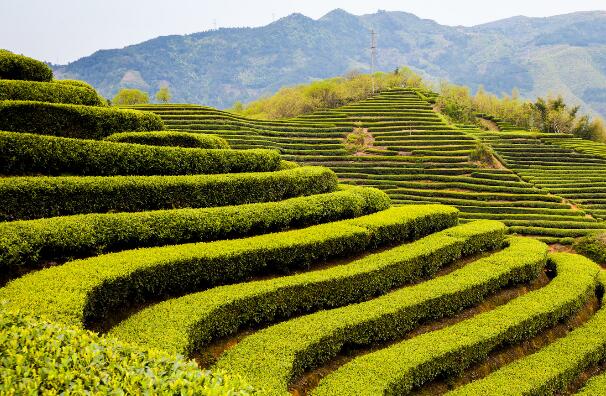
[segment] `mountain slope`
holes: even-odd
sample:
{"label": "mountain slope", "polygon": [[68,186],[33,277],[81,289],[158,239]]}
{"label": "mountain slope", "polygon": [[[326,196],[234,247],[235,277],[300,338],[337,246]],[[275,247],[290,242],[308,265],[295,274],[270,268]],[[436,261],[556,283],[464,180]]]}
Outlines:
{"label": "mountain slope", "polygon": [[545,18],[515,17],[469,28],[445,26],[404,12],[386,12],[357,16],[336,9],[317,20],[296,13],[263,27],[222,29],[181,36],[160,37],[121,49],[100,51],[65,66],[56,66],[55,71],[58,76],[83,79],[99,88],[103,95],[111,97],[121,87],[135,87],[152,92],[162,85],[168,84],[172,89],[175,101],[201,103],[221,107],[228,107],[236,100],[247,101],[275,91],[282,86],[338,75],[353,69],[368,69],[369,53],[369,30],[374,28],[378,34],[378,69],[391,70],[400,65],[408,65],[428,76],[476,87],[481,84],[494,93],[508,92],[515,87],[528,97],[561,92],[571,101],[584,105],[586,110],[606,114],[606,11],[584,12]]}

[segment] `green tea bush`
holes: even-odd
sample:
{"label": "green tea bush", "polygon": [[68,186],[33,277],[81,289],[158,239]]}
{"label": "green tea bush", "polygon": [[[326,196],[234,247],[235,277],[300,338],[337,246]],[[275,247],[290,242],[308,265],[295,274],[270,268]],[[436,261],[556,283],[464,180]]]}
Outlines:
{"label": "green tea bush", "polygon": [[573,247],[575,251],[583,255],[600,264],[606,264],[606,233],[599,233],[595,234],[591,234],[583,237],[574,242]]}
{"label": "green tea bush", "polygon": [[146,350],[83,330],[53,323],[28,315],[16,312],[7,312],[0,308],[0,353],[2,360],[0,367],[0,393],[5,395],[30,394],[142,394],[250,395],[256,392],[237,377],[200,369],[194,362],[156,350]]}
{"label": "green tea bush", "polygon": [[104,100],[99,96],[95,90],[78,86],[65,84],[58,84],[54,82],[21,81],[17,80],[0,80],[0,100],[13,100],[34,101],[95,106],[101,106],[105,105]]}
{"label": "green tea bush", "polygon": [[214,286],[242,281],[254,275],[266,275],[304,268],[331,258],[351,256],[379,243],[384,245],[400,240],[400,230],[408,228],[407,221],[398,213],[406,213],[407,208],[393,208],[355,219],[312,226],[306,228],[240,239],[167,246],[124,251],[71,262],[32,273],[12,281],[0,291],[0,301],[8,300],[7,307],[28,310],[46,315],[51,319],[71,324],[89,326],[106,318],[118,309],[162,296],[177,295],[206,289]]}
{"label": "green tea bush", "polygon": [[[465,225],[447,229],[402,246],[378,253],[332,268],[285,277],[220,287],[163,302],[145,309],[130,317],[111,330],[111,334],[123,339],[146,345],[187,354],[191,354],[210,341],[233,333],[244,327],[262,325],[297,314],[332,308],[362,301],[383,294],[392,289],[433,274],[444,265],[452,262],[461,256],[462,252],[490,239],[495,245],[504,240],[505,227],[501,224],[493,223],[485,227]],[[408,223],[410,230],[403,229],[400,242],[411,240],[410,235],[422,236],[438,229],[452,225],[450,214],[438,206],[432,205],[426,207],[413,205],[409,208]],[[468,232],[473,227],[473,232]]]}
{"label": "green tea bush", "polygon": [[177,147],[164,147],[58,137],[24,133],[0,132],[0,172],[5,175],[26,175],[31,174],[60,175],[64,174],[98,176],[131,175],[170,175],[209,174],[274,171],[280,168],[280,157],[277,151],[261,149],[245,150],[217,149],[192,149]]}
{"label": "green tea bush", "polygon": [[24,80],[48,82],[52,80],[53,74],[51,68],[43,62],[22,55],[18,55],[6,50],[0,49],[0,79],[15,80]]}
{"label": "green tea bush", "polygon": [[67,85],[74,86],[91,89],[94,90],[94,87],[84,81],[78,80],[67,79],[63,79],[61,80],[52,80],[53,83]]}
{"label": "green tea bush", "polygon": [[157,146],[174,146],[192,148],[223,149],[230,148],[229,143],[224,139],[218,136],[205,134],[170,131],[160,131],[156,132],[126,132],[114,134],[109,136],[105,140],[113,142],[132,143]]}
{"label": "green tea bush", "polygon": [[212,175],[162,176],[64,177],[22,177],[0,178],[0,220],[20,220],[88,213],[127,212],[190,207],[194,208],[236,205],[249,203],[277,201],[298,196],[317,194],[334,191],[337,185],[337,177],[331,170],[321,167],[301,167],[282,171]]}
{"label": "green tea bush", "polygon": [[[284,394],[292,379],[334,357],[346,345],[367,345],[394,340],[416,327],[420,322],[450,316],[464,308],[480,302],[492,293],[504,287],[528,281],[537,277],[546,262],[547,246],[537,241],[525,238],[516,238],[511,240],[509,247],[488,257],[477,260],[454,272],[422,283],[396,290],[383,296],[361,303],[307,315],[263,329],[245,338],[237,345],[226,352],[217,364],[217,368],[230,368],[230,372],[237,373],[250,380],[253,386],[257,385],[269,394]],[[452,249],[434,249],[431,243],[420,247],[416,254],[425,257],[423,265],[435,269],[431,262],[439,265],[451,262]],[[339,391],[345,393],[349,391],[359,394],[376,394],[362,391],[341,383]],[[464,235],[478,232],[470,225],[462,236],[453,231],[453,237],[461,238],[460,243],[464,245]],[[372,370],[388,371],[396,365],[374,365]],[[478,222],[478,228],[492,228],[495,222]],[[488,236],[484,241],[490,245],[491,241]],[[453,259],[461,257],[461,251]],[[445,234],[442,238],[452,238]]]}
{"label": "green tea bush", "polygon": [[153,131],[165,129],[163,123],[159,116],[150,112],[145,112],[112,108],[30,101],[0,101],[0,130],[18,132],[27,132],[39,134],[88,139],[101,139],[116,132],[131,131]]}
{"label": "green tea bush", "polygon": [[116,213],[63,216],[45,219],[0,223],[0,270],[5,271],[12,267],[35,266],[41,261],[55,260],[121,250],[193,242],[227,239],[278,231],[294,227],[300,227],[364,215],[386,209],[391,205],[385,193],[372,188],[344,187],[343,191],[293,198],[277,202],[259,203],[214,208],[165,210],[130,213]]}
{"label": "green tea bush", "polygon": [[[582,373],[606,359],[606,309],[602,306],[597,313],[584,324],[538,351],[513,362],[481,379],[459,388],[447,395],[493,394],[506,395],[546,395],[557,394],[566,390],[568,385],[574,383]],[[584,272],[588,269],[592,269],[592,273],[596,274],[602,291],[606,285],[606,272],[602,271],[591,261],[581,256],[564,253],[557,253],[550,256],[551,261],[556,264],[556,268],[564,266],[569,267],[567,271]],[[606,394],[606,375],[600,375],[590,381],[578,394],[585,396],[596,396]]]}
{"label": "green tea bush", "polygon": [[[504,345],[514,344],[532,337],[545,329],[574,314],[596,293],[598,266],[590,262],[560,262],[550,265],[558,274],[547,286],[530,292],[494,309],[440,330],[425,333],[372,353],[354,359],[323,379],[313,394],[320,395],[349,394],[377,394],[398,395],[410,393],[414,388],[439,376],[463,371],[472,364],[485,359],[489,353]],[[460,390],[460,395],[479,394],[496,394],[488,392],[473,392]],[[520,392],[519,394],[541,394],[541,392]],[[370,372],[365,367],[376,367],[376,371]],[[511,381],[517,377],[507,377]]]}

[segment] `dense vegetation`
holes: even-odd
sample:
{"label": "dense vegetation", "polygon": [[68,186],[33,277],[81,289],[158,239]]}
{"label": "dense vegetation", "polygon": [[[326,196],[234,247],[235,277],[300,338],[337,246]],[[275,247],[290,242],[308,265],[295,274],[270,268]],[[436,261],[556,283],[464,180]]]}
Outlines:
{"label": "dense vegetation", "polygon": [[237,113],[256,118],[274,119],[292,117],[310,113],[322,109],[331,109],[368,98],[377,92],[392,88],[405,86],[415,88],[425,88],[420,76],[407,67],[397,69],[392,73],[377,72],[372,75],[353,72],[344,77],[322,80],[281,89],[274,95],[250,103],[245,106],[238,102],[232,110]]}
{"label": "dense vegetation", "polygon": [[[605,380],[598,367],[606,360],[605,272],[589,259],[573,254],[550,254],[544,242],[507,233],[534,235],[548,242],[573,242],[571,238],[604,231],[603,188],[590,178],[606,175],[606,164],[601,145],[558,133],[483,131],[472,125],[452,125],[432,109],[437,95],[422,88],[393,88],[359,101],[285,120],[261,120],[193,105],[139,105],[125,109],[41,102],[0,101],[6,107],[35,102],[38,113],[25,130],[0,132],[0,283],[0,317],[1,393],[108,394],[284,395],[290,392],[321,395],[427,393],[552,393],[564,390],[603,394]],[[71,114],[74,105],[81,114],[93,114],[100,127],[88,133],[41,128],[44,114]],[[172,130],[111,133],[122,126],[118,114],[126,121],[149,119]],[[352,80],[330,82],[346,92]],[[5,125],[11,125],[10,113],[4,113]],[[88,89],[77,82],[61,83]]]}
{"label": "dense vegetation", "polygon": [[[514,129],[569,134],[585,139],[606,142],[606,126],[601,118],[581,115],[579,106],[571,106],[560,96],[545,99],[540,97],[533,102],[519,97],[518,91],[514,90],[510,96],[506,95],[500,97],[486,92],[481,86],[474,96],[468,87],[442,82],[438,88],[439,96],[435,99],[436,109],[454,123],[465,124],[477,124],[485,128],[498,128],[499,124],[491,125],[485,122],[497,120]],[[255,118],[268,119],[276,119],[294,117],[326,109],[334,109],[350,103],[366,99],[373,95],[373,85],[379,91],[398,87],[405,87],[426,90],[434,84],[423,80],[421,76],[405,66],[390,73],[375,73],[374,75],[355,73],[342,77],[316,81],[291,87],[283,88],[270,97],[260,99],[245,105],[238,103],[230,110],[238,114]]]}
{"label": "dense vegetation", "polygon": [[606,142],[606,126],[600,117],[592,119],[587,115],[580,115],[580,106],[569,106],[561,96],[546,98],[537,98],[534,102],[520,98],[518,92],[514,90],[510,96],[505,95],[500,98],[495,95],[486,93],[481,87],[475,95],[471,95],[469,88],[443,83],[440,87],[440,95],[436,102],[438,110],[447,116],[455,123],[473,124],[477,122],[477,117],[486,117],[490,122],[496,118],[500,121],[507,123],[509,128],[550,133],[557,133],[570,134],[585,139]]}

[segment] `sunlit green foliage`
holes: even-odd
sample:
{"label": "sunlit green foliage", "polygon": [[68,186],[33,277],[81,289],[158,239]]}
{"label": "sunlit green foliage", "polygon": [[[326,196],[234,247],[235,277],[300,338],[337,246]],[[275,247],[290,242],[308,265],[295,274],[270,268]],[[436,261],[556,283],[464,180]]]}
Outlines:
{"label": "sunlit green foliage", "polygon": [[112,104],[117,105],[126,105],[145,104],[149,103],[149,96],[147,93],[137,89],[129,89],[123,88],[114,96],[112,100]]}
{"label": "sunlit green foliage", "polygon": [[280,89],[275,95],[252,102],[245,106],[237,102],[232,110],[251,117],[272,119],[290,117],[310,113],[319,109],[333,108],[367,98],[373,94],[373,79],[374,81],[375,92],[396,87],[425,88],[421,77],[409,68],[401,67],[390,73],[379,72],[372,74],[363,74],[356,72],[351,72],[342,77],[320,80],[309,83]]}
{"label": "sunlit green foliage", "polygon": [[579,114],[580,108],[566,103],[562,96],[557,96],[544,98],[540,97],[533,102],[519,97],[518,91],[514,89],[511,94],[500,97],[496,95],[488,93],[481,87],[475,95],[471,95],[470,88],[442,82],[440,86],[440,95],[436,103],[438,110],[448,117],[452,122],[471,124],[475,123],[477,113],[495,116],[519,129],[552,133],[572,134],[578,137],[599,141],[606,141],[606,128],[602,119]]}

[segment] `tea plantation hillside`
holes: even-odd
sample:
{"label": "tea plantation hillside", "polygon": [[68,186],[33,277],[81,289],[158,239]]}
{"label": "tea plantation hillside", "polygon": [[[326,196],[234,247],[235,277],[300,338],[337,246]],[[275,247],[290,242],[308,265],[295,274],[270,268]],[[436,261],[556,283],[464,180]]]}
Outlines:
{"label": "tea plantation hillside", "polygon": [[[284,121],[253,120],[206,107],[190,105],[152,105],[137,107],[157,113],[172,130],[212,133],[225,138],[235,148],[272,148],[280,150],[284,159],[312,165],[326,166],[332,169],[343,183],[376,187],[387,193],[395,204],[443,203],[456,206],[461,212],[461,220],[490,219],[499,220],[510,226],[511,232],[538,237],[548,242],[564,241],[606,227],[600,216],[598,207],[605,203],[600,179],[606,170],[606,159],[593,151],[580,153],[551,144],[590,144],[560,135],[507,133],[490,134],[448,124],[432,107],[432,94],[409,89],[396,89],[383,92],[369,99],[333,110],[324,111]],[[492,145],[498,154],[498,158],[491,158],[483,163],[476,158],[477,152],[486,144]],[[551,182],[535,177],[540,168],[552,178],[564,177],[569,181],[558,188]],[[527,149],[515,154],[505,149],[508,144]],[[572,184],[583,181],[583,189],[571,195]],[[541,147],[534,148],[524,143],[527,138]]]}
{"label": "tea plantation hillside", "polygon": [[[77,82],[53,82],[44,64],[2,51],[0,61],[0,133],[0,274],[0,394],[338,395],[427,394],[502,395],[582,393],[595,396],[606,392],[606,310],[602,308],[606,274],[597,264],[577,254],[549,252],[549,246],[537,239],[508,235],[513,230],[559,236],[585,233],[603,224],[570,203],[581,196],[564,198],[519,177],[525,161],[505,154],[510,141],[500,136],[494,144],[503,165],[486,169],[468,158],[478,150],[480,139],[494,141],[492,134],[450,127],[430,108],[425,95],[403,89],[384,93],[364,102],[333,111],[281,122],[250,120],[201,106],[146,106],[160,114],[102,106],[104,101],[82,104],[66,86],[80,86],[92,95],[92,89]],[[531,144],[553,150],[569,150],[540,137]],[[14,94],[13,85],[37,87]],[[490,217],[522,223],[511,227]],[[591,154],[577,154],[590,164]]]}

